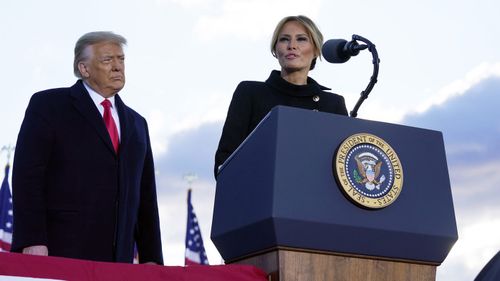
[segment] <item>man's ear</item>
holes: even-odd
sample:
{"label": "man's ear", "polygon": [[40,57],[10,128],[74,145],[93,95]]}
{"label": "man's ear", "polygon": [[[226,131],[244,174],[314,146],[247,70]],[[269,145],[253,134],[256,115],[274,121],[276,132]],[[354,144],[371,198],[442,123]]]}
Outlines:
{"label": "man's ear", "polygon": [[90,77],[90,73],[88,71],[86,64],[83,62],[79,62],[78,64],[78,68],[80,73],[83,78],[88,78]]}

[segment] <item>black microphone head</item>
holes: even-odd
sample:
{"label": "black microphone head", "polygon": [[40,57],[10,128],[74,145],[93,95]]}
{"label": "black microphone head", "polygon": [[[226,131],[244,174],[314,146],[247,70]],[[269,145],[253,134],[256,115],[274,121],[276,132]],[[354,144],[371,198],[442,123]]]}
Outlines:
{"label": "black microphone head", "polygon": [[346,52],[345,52],[344,48],[347,42],[346,40],[342,39],[330,39],[323,44],[322,49],[322,54],[323,56],[328,62],[333,63],[343,63],[349,60],[351,56]]}

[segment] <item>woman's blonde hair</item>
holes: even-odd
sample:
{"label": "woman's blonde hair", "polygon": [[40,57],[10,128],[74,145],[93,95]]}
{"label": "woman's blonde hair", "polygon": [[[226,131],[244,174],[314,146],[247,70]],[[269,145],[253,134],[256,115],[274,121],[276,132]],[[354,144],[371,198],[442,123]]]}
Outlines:
{"label": "woman's blonde hair", "polygon": [[296,16],[289,16],[282,19],[277,25],[274,31],[271,42],[271,47],[270,45],[272,55],[276,57],[275,47],[278,41],[280,32],[285,24],[292,21],[295,21],[301,24],[306,30],[308,34],[312,40],[314,47],[315,58],[312,60],[310,70],[314,69],[316,62],[317,57],[321,57],[321,48],[323,44],[323,36],[319,29],[313,21],[307,17],[302,15]]}

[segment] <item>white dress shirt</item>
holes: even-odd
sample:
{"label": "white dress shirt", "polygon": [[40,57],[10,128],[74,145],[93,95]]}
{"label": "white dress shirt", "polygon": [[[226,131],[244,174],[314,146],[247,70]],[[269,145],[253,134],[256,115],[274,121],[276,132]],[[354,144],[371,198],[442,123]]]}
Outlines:
{"label": "white dress shirt", "polygon": [[[103,116],[104,112],[104,107],[100,103],[106,99],[96,92],[89,86],[84,82],[83,84],[89,93],[97,108],[102,116]],[[107,99],[111,102],[111,113],[116,125],[118,133],[119,140],[121,139],[121,135],[120,122],[117,110],[115,106],[115,97],[113,96]]]}

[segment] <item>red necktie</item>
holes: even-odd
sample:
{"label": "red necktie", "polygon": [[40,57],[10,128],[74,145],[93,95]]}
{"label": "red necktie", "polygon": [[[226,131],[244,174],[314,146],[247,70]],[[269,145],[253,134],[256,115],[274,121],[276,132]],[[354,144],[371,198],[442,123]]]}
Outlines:
{"label": "red necktie", "polygon": [[105,124],[111,139],[115,152],[118,152],[119,143],[119,139],[118,132],[115,122],[112,116],[110,108],[111,108],[111,102],[107,99],[105,99],[101,104],[104,108],[104,112],[103,117]]}

